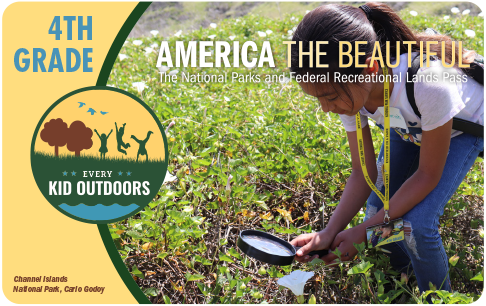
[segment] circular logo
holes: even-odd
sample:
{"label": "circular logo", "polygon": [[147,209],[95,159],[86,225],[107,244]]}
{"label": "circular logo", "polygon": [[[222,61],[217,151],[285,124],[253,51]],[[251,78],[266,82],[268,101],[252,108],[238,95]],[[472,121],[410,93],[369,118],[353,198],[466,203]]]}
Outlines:
{"label": "circular logo", "polygon": [[161,124],[150,108],[138,98],[124,91],[109,87],[88,87],[71,92],[58,100],[48,109],[39,122],[34,133],[31,148],[31,164],[34,177],[40,190],[49,203],[64,214],[79,221],[98,224],[109,223],[125,219],[141,210],[155,197],[163,182],[166,174],[168,162],[167,140]]}

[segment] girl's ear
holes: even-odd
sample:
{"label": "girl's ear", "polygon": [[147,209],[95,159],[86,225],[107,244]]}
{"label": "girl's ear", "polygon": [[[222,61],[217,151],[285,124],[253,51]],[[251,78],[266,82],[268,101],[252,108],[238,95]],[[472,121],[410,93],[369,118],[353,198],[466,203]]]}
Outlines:
{"label": "girl's ear", "polygon": [[366,73],[369,74],[377,74],[379,70],[378,62],[377,61],[373,61],[370,68],[370,65],[371,61],[371,57],[368,57],[365,62],[367,68],[365,68]]}

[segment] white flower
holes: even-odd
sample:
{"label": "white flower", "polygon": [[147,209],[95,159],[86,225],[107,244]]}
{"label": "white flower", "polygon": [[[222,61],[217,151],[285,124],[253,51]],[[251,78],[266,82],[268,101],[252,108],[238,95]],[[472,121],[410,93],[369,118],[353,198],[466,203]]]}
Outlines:
{"label": "white flower", "polygon": [[157,30],[153,30],[149,32],[154,36],[155,36],[160,32]]}
{"label": "white flower", "polygon": [[129,57],[128,56],[124,54],[119,54],[120,61],[121,61],[125,59]]}
{"label": "white flower", "polygon": [[310,11],[311,10],[306,10],[305,14],[308,14]]}
{"label": "white flower", "polygon": [[417,16],[419,14],[417,12],[412,10],[411,12],[410,10],[410,14],[413,16]]}
{"label": "white flower", "polygon": [[158,46],[158,44],[157,43],[153,43],[153,44],[149,46],[152,48],[157,48]]}
{"label": "white flower", "polygon": [[273,31],[271,30],[266,30],[266,34],[269,35],[273,33]]}
{"label": "white flower", "polygon": [[296,19],[293,15],[290,19],[290,21],[294,21]]}
{"label": "white flower", "polygon": [[483,12],[482,12],[478,14],[479,17],[483,17],[484,16]]}
{"label": "white flower", "polygon": [[472,30],[469,29],[465,30],[465,32],[466,36],[471,37],[475,37],[475,32]]}
{"label": "white flower", "polygon": [[173,70],[169,72],[169,75],[175,75],[180,71],[176,70]]}
{"label": "white flower", "polygon": [[160,72],[164,73],[168,71],[170,68],[164,65],[163,65],[158,68]]}
{"label": "white flower", "polygon": [[368,120],[368,124],[369,126],[374,127],[375,125],[374,121],[370,120]]}
{"label": "white flower", "polygon": [[125,41],[124,44],[124,45],[128,43],[129,43],[129,41]]}
{"label": "white flower", "polygon": [[467,9],[463,11],[462,14],[463,15],[467,15],[471,12],[469,11],[471,10]]}
{"label": "white flower", "polygon": [[291,35],[292,35],[294,31],[291,29],[289,31],[288,29],[288,34]]}
{"label": "white flower", "polygon": [[163,183],[164,184],[168,182],[172,182],[177,180],[177,176],[173,176],[169,171],[167,171]]}
{"label": "white flower", "polygon": [[213,39],[217,36],[214,34],[213,35],[209,35],[208,38]]}
{"label": "white flower", "polygon": [[182,32],[182,30],[180,30],[174,34],[174,36],[179,37],[181,36]]}
{"label": "white flower", "polygon": [[443,20],[447,20],[451,17],[448,15],[445,15],[443,18],[445,19]]}
{"label": "white flower", "polygon": [[230,175],[228,177],[226,188],[227,191],[230,191],[231,190],[230,181],[233,177],[230,173]]}
{"label": "white flower", "polygon": [[147,47],[143,50],[145,50],[145,54],[149,54],[153,52],[153,48],[151,47]]}
{"label": "white flower", "polygon": [[143,43],[141,40],[134,40],[133,43],[134,45],[139,46]]}
{"label": "white flower", "polygon": [[175,121],[171,121],[169,125],[166,129],[165,133],[167,133],[170,128],[176,124]]}
{"label": "white flower", "polygon": [[295,270],[297,271],[293,271],[290,275],[285,276],[281,278],[277,281],[279,285],[289,288],[296,296],[300,296],[304,294],[303,290],[306,283],[310,278],[314,276],[314,272],[304,272],[299,270]]}
{"label": "white flower", "polygon": [[228,102],[230,101],[230,98],[229,98],[225,96],[224,95],[224,100]]}
{"label": "white flower", "polygon": [[233,35],[234,36],[229,36],[230,41],[231,40],[233,40],[237,37]]}
{"label": "white flower", "polygon": [[456,14],[460,12],[460,11],[457,7],[453,7],[452,9],[451,7],[451,12],[454,14]]}
{"label": "white flower", "polygon": [[146,88],[148,88],[145,83],[146,82],[136,82],[131,85],[136,88],[138,92],[139,93],[140,93]]}
{"label": "white flower", "polygon": [[259,31],[257,32],[260,37],[265,37],[268,35],[264,32]]}
{"label": "white flower", "polygon": [[215,23],[210,23],[209,27],[210,26],[212,28],[216,28],[217,26],[217,24]]}

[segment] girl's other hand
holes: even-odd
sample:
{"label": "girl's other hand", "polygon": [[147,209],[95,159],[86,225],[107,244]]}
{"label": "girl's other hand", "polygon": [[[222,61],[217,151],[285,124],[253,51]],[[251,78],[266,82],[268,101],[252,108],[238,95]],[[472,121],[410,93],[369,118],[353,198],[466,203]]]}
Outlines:
{"label": "girl's other hand", "polygon": [[[358,252],[352,243],[360,244],[366,240],[366,232],[359,226],[355,226],[355,227],[345,230],[337,234],[335,238],[330,247],[333,251],[337,248],[341,253],[341,261],[348,261],[352,260]],[[335,254],[330,252],[330,253],[320,258],[327,263],[325,264],[330,264],[334,263],[334,260],[338,258]]]}
{"label": "girl's other hand", "polygon": [[328,233],[324,230],[318,233],[304,234],[300,235],[290,242],[293,246],[297,246],[302,247],[296,252],[295,260],[305,263],[319,257],[318,255],[310,256],[306,255],[311,251],[328,249],[333,241],[334,237]]}

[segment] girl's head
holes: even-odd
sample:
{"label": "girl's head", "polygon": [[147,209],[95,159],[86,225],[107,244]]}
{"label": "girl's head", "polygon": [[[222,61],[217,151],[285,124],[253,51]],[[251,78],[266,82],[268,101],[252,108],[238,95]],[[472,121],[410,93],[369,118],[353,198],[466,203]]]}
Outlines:
{"label": "girl's head", "polygon": [[101,135],[101,139],[105,140],[106,138],[107,140],[107,137],[105,133],[102,133]]}
{"label": "girl's head", "polygon": [[382,232],[381,236],[382,238],[386,238],[391,234],[394,227],[395,226],[391,223],[385,225],[380,228]]}
{"label": "girl's head", "polygon": [[[377,62],[370,64],[375,42],[379,42],[383,56],[386,56],[386,41],[390,42],[390,55],[396,57],[403,53],[408,52],[408,46],[401,42],[413,41],[418,42],[412,46],[412,51],[419,51],[419,42],[428,40],[439,41],[438,45],[432,45],[431,50],[440,55],[439,49],[441,40],[446,42],[446,61],[450,62],[452,58],[451,39],[443,35],[426,35],[414,34],[391,8],[384,4],[371,2],[366,4],[364,9],[346,5],[335,4],[323,5],[306,14],[294,32],[293,39],[296,43],[291,46],[291,66],[290,70],[298,75],[320,75],[329,73],[331,79],[324,83],[299,83],[305,92],[314,96],[318,97],[324,111],[332,111],[338,113],[355,114],[362,107],[369,97],[373,84],[365,83],[333,82],[335,72],[344,75],[376,74],[381,72]],[[349,67],[340,67],[339,41],[348,41],[354,47],[356,41],[364,41],[368,44],[359,44],[359,52],[364,53],[356,59],[352,50],[353,60],[361,64],[366,64],[368,68],[357,68],[355,62]],[[312,42],[313,51],[312,66],[310,57],[305,55],[300,58],[299,53],[299,46],[302,42],[302,51],[307,53],[310,49],[310,42]],[[327,53],[319,56],[319,64],[328,64],[328,68],[316,68],[317,58],[317,51]],[[327,41],[327,44],[321,44],[319,50],[316,50],[316,41]],[[399,49],[396,48],[396,42],[400,42]],[[343,57],[344,63],[348,61],[348,57]],[[342,51],[347,51],[347,45]],[[468,57],[463,61],[468,63]]]}

